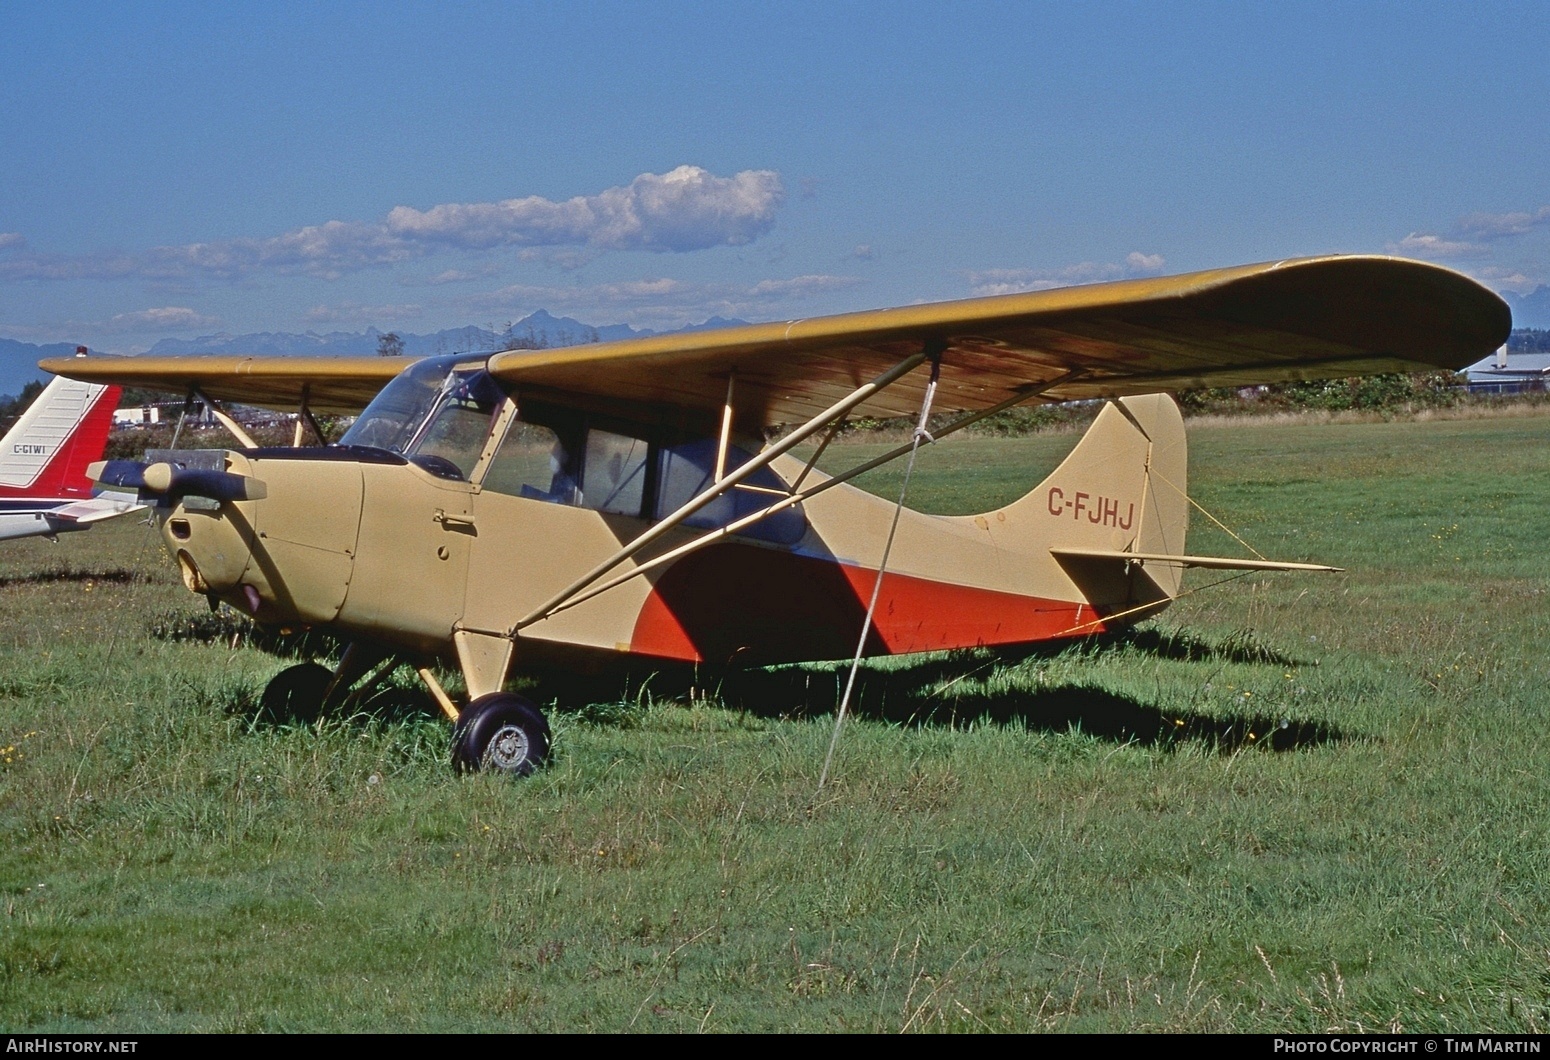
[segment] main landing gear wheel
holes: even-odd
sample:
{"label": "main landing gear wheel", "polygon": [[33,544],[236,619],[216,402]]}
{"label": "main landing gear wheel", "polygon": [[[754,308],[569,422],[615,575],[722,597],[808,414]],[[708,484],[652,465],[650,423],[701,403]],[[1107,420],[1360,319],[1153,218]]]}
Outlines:
{"label": "main landing gear wheel", "polygon": [[506,693],[491,693],[478,698],[462,711],[454,730],[452,745],[452,764],[458,772],[492,770],[515,776],[529,776],[547,760],[550,747],[550,729],[541,711],[523,697]]}
{"label": "main landing gear wheel", "polygon": [[269,682],[261,696],[261,716],[271,722],[314,722],[321,714],[325,695],[333,678],[332,671],[317,663],[309,662],[296,665],[281,671]]}

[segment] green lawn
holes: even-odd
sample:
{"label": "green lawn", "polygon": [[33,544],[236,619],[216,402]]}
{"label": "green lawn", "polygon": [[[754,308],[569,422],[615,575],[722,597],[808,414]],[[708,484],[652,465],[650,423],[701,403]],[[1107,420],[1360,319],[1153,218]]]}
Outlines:
{"label": "green lawn", "polygon": [[[527,781],[452,775],[444,721],[394,705],[308,727],[259,722],[256,696],[285,661],[238,643],[181,641],[151,634],[204,607],[182,589],[150,529],[127,520],[61,540],[0,543],[0,1026],[9,1031],[508,1030],[1517,1031],[1550,1029],[1550,585],[1542,555],[1550,535],[1550,416],[1425,423],[1213,427],[1192,432],[1192,495],[1268,557],[1340,564],[1347,574],[1248,576],[1189,596],[1134,636],[1026,656],[977,654],[892,660],[869,667],[828,788],[816,799],[839,667],[795,668],[748,676],[708,700],[656,699],[652,684],[553,711],[554,763]],[[1026,491],[1077,439],[953,439],[922,455],[910,500],[934,512],[986,509]],[[1192,551],[1239,552],[1237,543],[1197,518]],[[898,489],[898,468],[869,480],[885,496]],[[1187,585],[1205,587],[1225,575],[1194,571]]]}

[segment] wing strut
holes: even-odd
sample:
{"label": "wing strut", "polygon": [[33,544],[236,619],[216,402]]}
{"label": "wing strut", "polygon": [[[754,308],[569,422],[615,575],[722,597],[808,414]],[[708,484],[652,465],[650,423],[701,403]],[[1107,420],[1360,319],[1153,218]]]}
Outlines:
{"label": "wing strut", "polygon": [[[517,623],[506,635],[513,636],[521,629],[582,603],[663,565],[715,543],[756,523],[909,453],[916,443],[911,441],[804,490],[794,487],[790,494],[764,508],[708,532],[678,547],[656,556],[586,591],[578,591]],[[922,438],[923,445],[936,442],[983,419],[1021,403],[1039,397],[1047,391],[1072,381],[1081,374],[1074,369],[1046,382],[1022,387],[1001,402],[961,417]],[[807,462],[797,484],[804,480],[819,454]],[[835,434],[832,429],[820,444],[820,454]]]}
{"label": "wing strut", "polygon": [[869,382],[859,387],[787,436],[737,468],[728,472],[708,489],[692,498],[670,515],[637,537],[610,557],[518,621],[512,629],[512,634],[524,627],[549,616],[562,604],[647,546],[678,526],[688,517],[788,451],[911,371],[927,359],[925,351],[907,357]]}
{"label": "wing strut", "polygon": [[311,382],[305,382],[302,387],[300,401],[293,435],[292,448],[300,448],[305,435],[305,428],[310,425],[319,445],[328,445],[327,440],[310,407]]}
{"label": "wing strut", "polygon": [[200,399],[221,424],[246,448],[260,448],[257,444],[246,432],[237,421],[224,411],[221,407],[198,388],[193,386],[191,393]]}
{"label": "wing strut", "polygon": [[294,427],[292,442],[292,448],[300,448],[304,436],[305,422],[305,415],[308,410],[308,397],[311,383],[304,383],[302,388],[299,406]]}
{"label": "wing strut", "polygon": [[729,370],[726,395],[718,441],[713,481],[718,484],[724,477],[733,419],[733,402],[736,379],[736,369]]}
{"label": "wing strut", "polygon": [[169,447],[171,449],[176,449],[181,434],[188,416],[192,409],[194,398],[193,390],[191,389],[185,394],[185,398]]}

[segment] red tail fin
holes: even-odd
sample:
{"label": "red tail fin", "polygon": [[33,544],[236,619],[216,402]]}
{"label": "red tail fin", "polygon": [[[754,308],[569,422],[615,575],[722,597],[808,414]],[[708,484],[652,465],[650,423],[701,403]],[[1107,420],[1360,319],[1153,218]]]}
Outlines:
{"label": "red tail fin", "polygon": [[55,378],[43,391],[0,442],[0,496],[33,496],[47,498],[89,497],[92,486],[85,473],[87,466],[102,457],[120,393],[119,388]]}

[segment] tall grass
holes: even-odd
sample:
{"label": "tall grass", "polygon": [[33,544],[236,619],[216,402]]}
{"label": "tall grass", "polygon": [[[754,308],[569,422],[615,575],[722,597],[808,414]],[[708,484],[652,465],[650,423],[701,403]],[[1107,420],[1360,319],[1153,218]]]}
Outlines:
{"label": "tall grass", "polygon": [[[449,770],[445,723],[396,703],[304,725],[263,722],[256,705],[265,680],[289,662],[233,636],[169,636],[204,606],[184,592],[147,528],[124,520],[59,542],[10,542],[0,554],[0,1019],[8,1030],[567,1030],[1544,1031],[1550,1020],[1550,705],[1544,541],[1550,538],[1550,418],[1210,429],[1193,434],[1193,494],[1267,555],[1348,566],[1341,576],[1251,576],[1192,595],[1136,633],[1053,650],[884,660],[869,668],[829,786],[815,797],[841,667],[807,665],[754,673],[693,693],[667,675],[561,697],[552,766],[521,783]],[[1069,438],[958,439],[922,454],[912,498],[928,510],[980,511],[1020,494],[1072,444]],[[1229,552],[1237,544],[1197,523],[1195,550]],[[886,496],[898,479],[870,477]]]}

